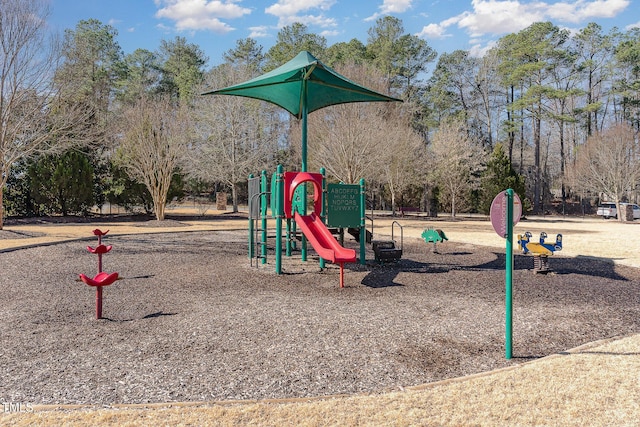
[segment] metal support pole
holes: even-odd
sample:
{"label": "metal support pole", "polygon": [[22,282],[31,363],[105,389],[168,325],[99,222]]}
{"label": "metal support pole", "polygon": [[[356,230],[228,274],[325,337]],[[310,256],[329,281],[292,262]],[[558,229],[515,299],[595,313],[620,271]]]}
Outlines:
{"label": "metal support pole", "polygon": [[302,140],[301,147],[301,172],[307,172],[307,147],[308,125],[308,115],[307,98],[308,80],[303,78],[302,83],[302,92],[301,109],[302,107],[301,116],[302,122],[301,131],[302,135],[301,136]]}
{"label": "metal support pole", "polygon": [[[306,77],[302,81],[302,141],[301,154],[302,159],[301,168],[301,172],[307,172],[307,147],[308,125],[308,109],[307,105],[308,89],[308,81]],[[301,239],[301,261],[307,261],[307,240],[303,233]],[[303,183],[304,192],[303,205],[303,215],[307,215],[306,206],[306,184]]]}
{"label": "metal support pole", "polygon": [[261,226],[261,264],[266,264],[267,260],[267,180],[266,171],[262,169],[261,174],[261,192],[262,194],[260,198],[261,200],[260,204]]}
{"label": "metal support pole", "polygon": [[[102,286],[96,286],[96,319],[102,319],[102,303],[103,297]],[[98,251],[98,273],[101,273],[103,271],[102,262],[102,253]],[[98,241],[101,242],[100,236]],[[100,248],[100,245],[97,247]]]}
{"label": "metal support pole", "polygon": [[[252,200],[250,198],[249,205],[249,213],[248,217],[249,225],[248,223],[249,236],[248,240],[249,244],[248,255],[249,259],[252,260],[255,254],[254,253],[254,228],[253,219],[251,213],[251,204]],[[249,174],[248,178],[250,183],[252,178],[254,178],[253,174]]]}
{"label": "metal support pole", "polygon": [[284,212],[284,207],[283,174],[283,169],[282,165],[278,165],[277,168],[276,177],[275,194],[272,194],[272,197],[276,197],[276,201],[275,205],[276,209],[276,242],[275,246],[276,268],[276,274],[281,274],[282,270],[281,266],[282,262],[282,220]]}
{"label": "metal support pole", "polygon": [[363,177],[360,180],[360,239],[360,264],[365,266],[366,262],[366,204],[365,185],[365,181]]}
{"label": "metal support pole", "polygon": [[101,319],[102,317],[102,286],[96,286],[96,319]]}
{"label": "metal support pole", "polygon": [[507,235],[506,238],[506,273],[505,312],[505,351],[506,359],[512,359],[512,323],[513,319],[512,312],[512,283],[513,261],[513,207],[514,193],[513,189],[506,189],[507,201],[506,224]]}
{"label": "metal support pole", "polygon": [[[301,237],[301,260],[303,261],[307,261],[307,241],[306,237],[302,232]],[[305,186],[306,184],[304,183],[300,186]],[[295,229],[295,224],[294,227]]]}
{"label": "metal support pole", "polygon": [[[326,200],[325,196],[326,188],[326,172],[325,168],[320,168],[320,172],[322,176],[322,181],[321,186],[322,192],[321,197],[322,199],[320,216],[323,223],[326,223]],[[325,268],[325,260],[320,256],[319,265],[320,270]]]}
{"label": "metal support pole", "polygon": [[287,218],[286,223],[286,256],[289,257],[292,255],[292,246],[293,248],[292,239],[292,234],[291,219]]}

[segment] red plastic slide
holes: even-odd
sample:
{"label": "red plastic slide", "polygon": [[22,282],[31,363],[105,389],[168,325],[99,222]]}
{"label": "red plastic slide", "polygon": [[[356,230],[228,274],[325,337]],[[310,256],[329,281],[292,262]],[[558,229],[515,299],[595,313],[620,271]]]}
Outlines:
{"label": "red plastic slide", "polygon": [[345,248],[341,246],[318,216],[314,212],[309,215],[301,215],[295,211],[295,220],[306,237],[320,257],[333,263],[356,262],[356,250]]}

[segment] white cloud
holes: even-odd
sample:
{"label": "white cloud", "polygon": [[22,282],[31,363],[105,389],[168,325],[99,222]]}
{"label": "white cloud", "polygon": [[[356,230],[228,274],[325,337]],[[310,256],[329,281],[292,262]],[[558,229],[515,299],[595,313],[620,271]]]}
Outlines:
{"label": "white cloud", "polygon": [[278,2],[266,8],[265,13],[271,14],[279,17],[295,15],[309,10],[318,9],[325,11],[327,11],[335,4],[336,0],[308,0],[304,1],[296,0],[279,0]]}
{"label": "white cloud", "polygon": [[438,24],[429,24],[423,27],[423,29],[416,36],[421,37],[435,39],[442,39],[447,37],[451,37],[452,35],[447,33],[447,29],[451,26],[456,24],[460,21],[460,16],[456,16],[443,21]]}
{"label": "white cloud", "polygon": [[412,2],[414,0],[383,0],[383,5],[379,6],[381,14],[393,14],[402,13],[411,8]]}
{"label": "white cloud", "polygon": [[584,0],[569,3],[561,2],[549,5],[547,16],[552,19],[556,19],[565,22],[569,22],[576,23],[581,22],[595,18],[609,18],[614,17],[626,9],[630,4],[631,0],[597,0],[589,1]]}
{"label": "white cloud", "polygon": [[323,28],[332,27],[336,27],[338,22],[333,18],[328,18],[323,15],[292,15],[290,16],[280,17],[278,24],[279,28],[297,23],[301,23],[307,26],[315,26]]}
{"label": "white cloud", "polygon": [[403,13],[412,7],[413,0],[383,0],[383,4],[378,7],[379,11],[368,17],[363,20],[366,21],[375,21],[378,17],[386,15]]}
{"label": "white cloud", "polygon": [[374,14],[366,18],[364,18],[364,21],[367,22],[373,21],[377,19],[379,17],[383,15],[380,13],[374,13]]}
{"label": "white cloud", "polygon": [[536,22],[552,20],[562,22],[577,23],[596,18],[606,18],[616,16],[629,6],[631,0],[586,0],[551,2],[535,1],[527,3],[515,0],[472,0],[473,11],[464,12],[460,17],[458,26],[467,30],[471,35],[494,34],[501,34],[517,32]]}
{"label": "white cloud", "polygon": [[632,24],[631,24],[625,27],[625,30],[630,30],[634,28],[640,28],[640,21],[636,22],[638,23]]}
{"label": "white cloud", "polygon": [[502,34],[516,32],[528,26],[532,23],[545,20],[544,11],[548,8],[547,4],[539,2],[523,4],[518,1],[482,0],[472,0],[473,12],[467,11],[460,15],[458,26],[465,29],[473,36],[477,36],[489,33],[492,34]]}
{"label": "white cloud", "polygon": [[251,27],[249,28],[250,32],[249,37],[254,39],[268,37],[269,35],[269,28],[266,26],[254,26],[256,27]]}
{"label": "white cloud", "polygon": [[165,33],[170,33],[172,30],[172,28],[161,23],[160,23],[156,25],[156,29],[157,28],[161,31]]}
{"label": "white cloud", "polygon": [[[278,0],[278,2],[266,8],[265,13],[278,17],[278,29],[298,22],[309,26],[312,25],[323,28],[334,27],[338,26],[335,18],[327,17],[323,12],[329,11],[331,7],[335,4],[336,0],[308,0],[303,2],[299,0]],[[310,11],[320,11],[319,14],[304,13]]]}
{"label": "white cloud", "polygon": [[488,51],[496,45],[496,41],[492,41],[484,45],[480,43],[473,44],[468,50],[471,57],[475,57],[480,58],[485,57]]}
{"label": "white cloud", "polygon": [[416,36],[429,39],[441,39],[452,35],[446,33],[447,28],[440,24],[429,24],[424,26],[422,30]]}
{"label": "white cloud", "polygon": [[251,9],[245,8],[238,5],[238,0],[154,0],[155,4],[160,8],[156,13],[156,18],[163,18],[175,21],[175,26],[178,31],[189,30],[208,30],[218,33],[226,33],[235,29],[222,20],[227,20],[240,18],[251,13]]}
{"label": "white cloud", "polygon": [[328,30],[320,32],[322,33],[319,34],[324,37],[334,37],[339,35],[340,33],[339,31],[335,30]]}
{"label": "white cloud", "polygon": [[[519,0],[471,0],[472,10],[467,11],[439,23],[430,23],[424,27],[418,36],[428,38],[442,38],[450,36],[446,31],[453,25],[465,30],[472,37],[480,37],[486,35],[499,35],[518,32],[535,22],[548,21],[571,23],[578,23],[593,19],[614,17],[624,11],[630,4],[631,0],[590,0],[560,1],[556,2],[535,0],[530,2],[526,2]],[[485,49],[476,45],[474,49]]]}

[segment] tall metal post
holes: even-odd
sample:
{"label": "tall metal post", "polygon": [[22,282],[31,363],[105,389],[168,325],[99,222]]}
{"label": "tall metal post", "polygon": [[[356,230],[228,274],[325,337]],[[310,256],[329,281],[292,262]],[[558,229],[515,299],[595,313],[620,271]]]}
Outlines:
{"label": "tall metal post", "polygon": [[366,204],[365,185],[365,181],[363,177],[360,180],[360,239],[360,264],[362,265],[366,264]]}
{"label": "tall metal post", "polygon": [[275,194],[272,194],[272,197],[276,197],[275,210],[276,208],[276,238],[275,247],[276,269],[276,274],[281,274],[282,270],[281,266],[282,262],[282,222],[284,211],[283,171],[282,165],[277,165],[276,176]]}
{"label": "tall metal post", "polygon": [[[308,91],[308,81],[306,75],[302,82],[302,137],[301,158],[302,156],[301,165],[301,172],[307,172],[307,151],[308,109],[307,105]],[[302,233],[301,240],[301,261],[307,261],[307,241],[305,235]],[[303,201],[303,215],[306,215],[306,184],[302,183],[304,196]]]}
{"label": "tall metal post", "polygon": [[301,114],[302,124],[301,133],[302,131],[301,164],[301,172],[307,172],[307,143],[308,117],[307,96],[308,80],[303,78],[302,85],[302,110]]}
{"label": "tall metal post", "polygon": [[[249,244],[248,255],[249,259],[253,259],[254,255],[254,227],[252,215],[251,210],[251,204],[253,201],[251,195],[249,195],[249,213],[248,217],[249,217],[248,221],[249,221],[248,227],[249,233],[248,240]],[[249,184],[254,177],[253,174],[249,174],[248,179],[249,177]]]}
{"label": "tall metal post", "polygon": [[96,319],[101,319],[102,317],[102,305],[103,297],[102,286],[96,286]]}
{"label": "tall metal post", "polygon": [[[320,216],[323,223],[326,223],[326,200],[325,196],[326,186],[326,172],[325,168],[320,168],[320,172],[322,176],[322,181],[321,185],[322,191],[321,197],[322,199]],[[325,269],[325,260],[320,256],[319,265],[320,269]]]}
{"label": "tall metal post", "polygon": [[[96,286],[96,319],[101,319],[102,317],[103,295],[103,291],[102,286]],[[98,251],[98,273],[102,273],[102,253]],[[97,246],[100,247],[100,245]]]}
{"label": "tall metal post", "polygon": [[506,270],[505,279],[506,283],[505,302],[505,351],[506,359],[512,359],[512,322],[513,318],[512,313],[512,283],[513,261],[513,209],[514,193],[513,189],[506,189],[507,201],[506,224]]}
{"label": "tall metal post", "polygon": [[286,256],[289,257],[292,255],[292,234],[291,219],[287,219],[286,222]]}
{"label": "tall metal post", "polygon": [[267,178],[266,171],[262,169],[261,174],[261,204],[260,208],[261,222],[261,263],[266,265],[267,261]]}

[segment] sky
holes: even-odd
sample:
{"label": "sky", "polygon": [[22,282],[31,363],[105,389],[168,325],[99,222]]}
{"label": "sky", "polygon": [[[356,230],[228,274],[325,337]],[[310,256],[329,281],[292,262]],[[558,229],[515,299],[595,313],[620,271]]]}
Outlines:
{"label": "sky", "polygon": [[559,27],[575,31],[582,29],[590,22],[598,23],[606,33],[614,26],[623,31],[633,27],[640,27],[640,0],[578,0],[574,1],[532,0],[261,0],[49,0],[53,9],[49,22],[54,31],[73,29],[79,21],[94,18],[115,28],[119,34],[117,40],[126,55],[138,48],[156,51],[162,40],[173,40],[177,36],[185,37],[189,43],[196,43],[209,58],[208,66],[221,64],[223,53],[236,47],[236,40],[252,37],[262,46],[264,54],[275,43],[278,31],[283,27],[298,22],[305,24],[309,32],[325,36],[328,46],[355,38],[366,44],[369,29],[375,25],[377,19],[388,14],[402,20],[405,32],[423,38],[438,54],[463,49],[479,56],[502,36],[520,31],[535,22],[550,21]]}

